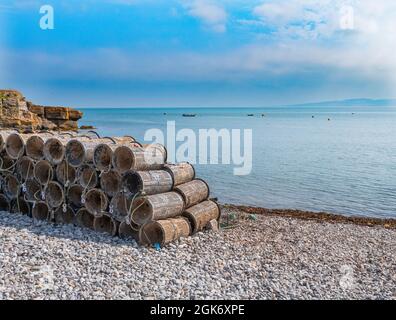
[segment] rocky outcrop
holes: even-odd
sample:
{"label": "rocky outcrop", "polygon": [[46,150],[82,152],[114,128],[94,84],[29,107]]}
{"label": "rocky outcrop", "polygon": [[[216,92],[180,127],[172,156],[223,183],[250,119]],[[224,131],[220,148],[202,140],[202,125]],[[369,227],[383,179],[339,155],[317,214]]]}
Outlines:
{"label": "rocky outcrop", "polygon": [[29,101],[26,101],[25,97],[19,92],[15,90],[0,90],[0,128],[14,128],[24,131],[47,130],[78,130],[78,120],[82,118],[83,113],[81,111],[67,107],[60,107],[36,105]]}

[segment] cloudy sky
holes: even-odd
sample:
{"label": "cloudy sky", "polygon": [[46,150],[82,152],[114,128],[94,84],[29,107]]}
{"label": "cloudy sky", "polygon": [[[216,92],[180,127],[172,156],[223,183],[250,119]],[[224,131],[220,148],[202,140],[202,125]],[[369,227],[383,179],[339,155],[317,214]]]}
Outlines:
{"label": "cloudy sky", "polygon": [[[262,106],[362,97],[373,98],[394,98],[396,82],[396,36],[396,1],[382,0],[227,0],[26,0],[0,0],[0,87],[21,89],[27,97],[38,103],[67,104],[77,106]],[[54,7],[55,30],[41,30],[39,8],[46,3]]]}

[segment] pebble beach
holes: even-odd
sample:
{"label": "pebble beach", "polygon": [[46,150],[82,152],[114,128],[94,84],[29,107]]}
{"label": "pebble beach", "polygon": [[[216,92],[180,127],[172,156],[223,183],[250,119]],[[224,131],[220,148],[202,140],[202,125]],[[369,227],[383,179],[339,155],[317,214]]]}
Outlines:
{"label": "pebble beach", "polygon": [[351,223],[303,219],[279,215],[253,214],[232,207],[223,209],[223,228],[218,232],[204,232],[182,239],[159,250],[138,246],[134,240],[124,240],[70,225],[52,225],[46,222],[39,222],[22,215],[0,213],[0,299],[396,299],[396,228],[377,225],[368,226]]}

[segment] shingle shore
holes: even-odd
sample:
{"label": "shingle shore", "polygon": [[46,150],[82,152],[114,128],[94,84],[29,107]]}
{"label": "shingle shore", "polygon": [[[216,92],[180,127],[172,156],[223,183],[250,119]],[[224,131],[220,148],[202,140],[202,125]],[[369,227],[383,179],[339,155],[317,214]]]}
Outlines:
{"label": "shingle shore", "polygon": [[253,216],[234,209],[225,209],[223,220],[231,225],[217,233],[207,232],[183,239],[158,251],[151,248],[140,247],[132,240],[124,240],[69,225],[52,225],[45,222],[37,222],[25,216],[0,212],[0,299],[213,299],[396,299],[396,230],[350,224],[309,221],[287,217],[259,215]]}

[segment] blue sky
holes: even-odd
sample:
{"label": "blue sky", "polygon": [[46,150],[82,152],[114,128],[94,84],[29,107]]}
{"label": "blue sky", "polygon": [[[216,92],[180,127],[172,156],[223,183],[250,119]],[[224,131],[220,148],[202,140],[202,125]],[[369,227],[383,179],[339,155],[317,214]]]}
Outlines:
{"label": "blue sky", "polygon": [[[349,0],[262,0],[258,1],[222,0],[81,0],[0,0],[0,87],[20,89],[29,98],[38,103],[86,106],[261,106],[361,97],[376,98],[394,98],[396,64],[394,57],[396,42],[393,34],[396,29],[396,5],[393,1]],[[55,30],[41,30],[39,8],[46,3],[54,7]]]}

